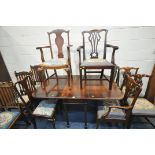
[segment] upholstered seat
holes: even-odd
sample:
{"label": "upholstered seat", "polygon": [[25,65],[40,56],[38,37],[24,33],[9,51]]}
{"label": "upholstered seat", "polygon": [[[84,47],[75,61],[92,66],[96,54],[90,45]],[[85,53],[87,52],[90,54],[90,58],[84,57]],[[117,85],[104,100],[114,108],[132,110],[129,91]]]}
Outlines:
{"label": "upholstered seat", "polygon": [[42,63],[41,65],[45,67],[51,67],[49,66],[53,67],[57,67],[60,66],[58,67],[64,66],[68,66],[68,60],[65,58],[54,58],[56,59],[51,59],[47,61]]}
{"label": "upholstered seat", "polygon": [[[29,97],[27,95],[23,95],[22,97],[24,99],[25,103],[29,103]],[[21,98],[18,98],[18,102],[21,104],[23,104],[22,100],[21,99]]]}
{"label": "upholstered seat", "polygon": [[112,64],[105,59],[101,58],[103,59],[99,58],[91,58],[93,59],[88,59],[83,61],[81,64],[81,66],[84,66],[82,67],[86,66],[90,66],[90,67],[95,65],[100,66],[105,66],[103,65],[109,66],[113,66],[113,64]]}
{"label": "upholstered seat", "polygon": [[[98,106],[97,117],[99,119],[101,119],[104,115],[105,117],[105,115],[108,111],[109,110],[109,106],[120,106],[119,101],[117,100],[106,100],[102,103],[105,105],[101,106]],[[112,108],[108,116],[108,119],[125,119],[125,114],[123,110],[121,109],[116,108]]]}
{"label": "upholstered seat", "polygon": [[35,110],[34,109],[33,115],[40,116],[48,117],[52,117],[54,113],[56,105],[55,102],[57,101],[49,100],[44,100],[42,101],[41,101]]}
{"label": "upholstered seat", "polygon": [[[146,115],[146,116],[150,115],[154,115],[155,117],[155,105],[150,102],[146,99],[144,98],[138,98],[136,102],[132,111],[132,114],[135,115]],[[128,104],[131,104],[133,100],[133,98],[128,98]]]}
{"label": "upholstered seat", "polygon": [[4,111],[6,112],[1,112],[0,115],[0,129],[5,129],[9,128],[14,121],[19,117],[20,113],[21,112],[16,112],[10,111],[12,112],[8,111]]}

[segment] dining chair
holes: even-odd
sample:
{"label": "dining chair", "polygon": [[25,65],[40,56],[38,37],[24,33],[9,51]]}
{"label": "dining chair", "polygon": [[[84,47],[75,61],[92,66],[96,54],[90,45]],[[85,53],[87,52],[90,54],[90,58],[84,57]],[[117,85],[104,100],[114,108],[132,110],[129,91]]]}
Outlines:
{"label": "dining chair", "polygon": [[[44,100],[40,101],[38,105],[33,111],[32,113],[31,111],[31,114],[33,118],[34,128],[38,128],[37,127],[35,119],[36,117],[45,118],[51,121],[52,121],[53,128],[55,128],[55,114],[56,102],[58,101],[54,100]],[[33,98],[32,94],[35,93],[36,89],[33,81],[31,77],[29,76],[28,76],[23,79],[24,80],[18,81],[17,80],[16,85],[21,85],[24,89],[28,95],[30,101],[33,102]]]}
{"label": "dining chair", "polygon": [[[109,81],[109,89],[112,89],[112,85],[114,78],[115,66],[116,68],[115,59],[115,51],[119,49],[117,48],[119,47],[108,44],[107,43],[107,36],[108,30],[106,29],[92,29],[94,30],[83,31],[82,33],[83,41],[83,45],[78,47],[77,50],[79,54],[79,64],[80,82],[80,86],[82,89],[82,81],[85,80],[96,80],[98,79],[88,79],[87,77],[87,73],[100,73],[100,77],[98,80],[103,80],[103,75],[104,77],[104,81],[105,79]],[[112,50],[111,60],[109,62],[107,59],[107,48],[113,49]],[[106,69],[110,70],[110,78],[108,77],[104,74],[104,70],[108,70]],[[83,76],[83,70],[84,72],[84,79]]]}
{"label": "dining chair", "polygon": [[[155,128],[155,126],[149,118],[154,118],[155,116],[155,103],[154,103],[150,101],[149,101],[147,96],[148,90],[152,77],[151,75],[141,74],[137,74],[132,76],[137,83],[142,86],[143,86],[143,81],[144,79],[148,79],[148,85],[144,96],[139,96],[136,101],[132,111],[132,117],[144,117],[147,121],[149,123]],[[133,100],[133,98],[128,98],[128,103],[130,106]]]}
{"label": "dining chair", "polygon": [[[32,76],[32,73],[30,72],[25,71],[21,71],[19,72],[15,71],[14,73],[17,81],[20,80],[24,79],[26,76]],[[22,97],[27,105],[28,104],[30,103],[27,95],[26,95],[24,90],[22,86],[21,88],[20,84],[18,87],[19,91],[22,96]],[[19,102],[22,103],[23,103],[20,99],[19,97]]]}
{"label": "dining chair", "polygon": [[[132,110],[139,95],[141,91],[142,90],[141,85],[137,84],[134,79],[127,75],[126,89],[125,92],[124,96],[122,100],[104,100],[102,105],[100,105],[98,106],[97,115],[97,119],[96,128],[99,128],[99,124],[102,119],[103,119],[104,122],[119,123],[119,122],[123,124],[125,128],[129,128],[130,127],[131,119]],[[130,105],[128,105],[128,98],[132,96],[133,98],[133,99]]]}
{"label": "dining chair", "polygon": [[32,78],[35,83],[35,86],[38,87],[44,84],[45,81],[49,79],[49,75],[46,69],[45,69],[41,67],[39,66],[41,65],[30,65],[30,69],[32,74]]}
{"label": "dining chair", "polygon": [[[64,69],[66,72],[68,76],[68,84],[70,87],[70,81],[72,77],[71,61],[70,50],[70,46],[71,48],[70,42],[69,31],[67,31],[63,29],[57,29],[50,32],[47,32],[49,41],[49,46],[39,47],[35,48],[39,50],[40,50],[42,63],[41,66],[45,68],[46,69],[53,69],[54,71],[54,75],[56,75],[57,83],[58,81],[58,77],[57,72],[56,70],[60,69]],[[51,58],[47,60],[45,60],[44,51],[45,49],[49,49],[50,51]],[[64,47],[67,47],[67,52]]]}
{"label": "dining chair", "polygon": [[116,79],[116,82],[117,84],[121,89],[122,90],[125,84],[125,80],[126,82],[125,76],[127,75],[131,76],[132,75],[136,75],[138,72],[139,68],[137,67],[131,67],[127,66],[129,67],[118,67]]}
{"label": "dining chair", "polygon": [[12,82],[2,82],[4,83],[0,83],[0,109],[4,110],[0,112],[0,129],[6,129],[11,128],[15,125],[17,121],[22,119],[26,124],[27,125],[29,125],[29,123],[26,118],[24,112],[24,111],[22,107],[20,102],[19,101],[19,97],[23,104],[26,104],[24,100],[20,94],[20,93]]}

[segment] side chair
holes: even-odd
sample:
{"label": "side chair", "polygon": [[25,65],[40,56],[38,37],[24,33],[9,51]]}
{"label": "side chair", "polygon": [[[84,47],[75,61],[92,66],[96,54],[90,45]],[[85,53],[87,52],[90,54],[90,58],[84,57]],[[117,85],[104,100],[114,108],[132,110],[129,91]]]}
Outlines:
{"label": "side chair", "polygon": [[[36,117],[45,118],[49,120],[50,121],[52,121],[53,128],[55,128],[55,110],[57,101],[55,100],[44,100],[40,101],[38,105],[33,111],[32,113],[31,111],[31,114],[33,118],[34,128],[38,128],[37,127],[35,119]],[[26,77],[22,80],[17,82],[16,85],[21,85],[24,89],[28,95],[30,101],[33,102],[32,98],[33,98],[32,94],[35,93],[36,89],[33,81],[31,77],[29,76]]]}

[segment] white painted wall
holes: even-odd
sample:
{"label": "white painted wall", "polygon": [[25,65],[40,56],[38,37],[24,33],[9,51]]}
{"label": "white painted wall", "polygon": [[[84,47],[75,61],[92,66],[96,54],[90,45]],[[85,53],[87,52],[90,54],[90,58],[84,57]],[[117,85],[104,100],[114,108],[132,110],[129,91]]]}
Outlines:
{"label": "white painted wall", "polygon": [[[22,27],[14,26],[2,26],[0,29],[0,51],[1,51],[7,66],[10,74],[13,80],[15,80],[14,73],[15,69],[17,71],[29,70],[29,66],[32,64],[36,64],[41,62],[40,57],[40,52],[35,49],[37,46],[41,46],[48,45],[48,38],[46,32],[59,28],[63,28],[70,31],[70,40],[72,45],[71,52],[73,74],[79,74],[78,65],[78,55],[76,50],[78,46],[82,44],[82,38],[81,31],[86,30],[97,28],[105,28],[109,30],[108,35],[108,43],[119,46],[119,50],[116,54],[116,63],[121,66],[131,66],[140,67],[140,73],[151,74],[152,69],[155,62],[155,27],[54,27],[50,26],[46,27],[33,26],[27,27],[28,26]],[[146,81],[144,86],[145,88],[147,83]]]}

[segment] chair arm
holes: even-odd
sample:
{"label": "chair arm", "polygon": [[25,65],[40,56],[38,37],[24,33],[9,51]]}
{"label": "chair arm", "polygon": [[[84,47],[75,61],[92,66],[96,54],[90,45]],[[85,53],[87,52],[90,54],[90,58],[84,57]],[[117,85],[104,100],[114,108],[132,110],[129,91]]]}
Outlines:
{"label": "chair arm", "polygon": [[109,106],[108,112],[103,116],[106,117],[107,117],[111,111],[112,108],[115,108],[124,110],[128,110],[132,109],[132,106]]}
{"label": "chair arm", "polygon": [[69,48],[73,46],[74,45],[67,45],[67,48]]}
{"label": "chair arm", "polygon": [[110,45],[111,44],[106,44],[106,47],[108,47],[112,48],[116,50],[120,49],[119,48],[118,46]]}
{"label": "chair arm", "polygon": [[112,53],[111,62],[113,64],[115,64],[115,51],[119,49],[119,47],[118,46],[114,46],[109,44],[106,44],[106,47],[109,47],[113,49]]}
{"label": "chair arm", "polygon": [[81,49],[85,48],[83,46],[79,46],[77,49],[77,50],[79,54],[79,66],[81,63]]}
{"label": "chair arm", "polygon": [[85,48],[83,46],[79,46],[77,49],[78,52],[81,52],[81,49]]}
{"label": "chair arm", "polygon": [[46,48],[50,48],[50,46],[43,46],[41,47],[36,47],[36,49],[41,49]]}

